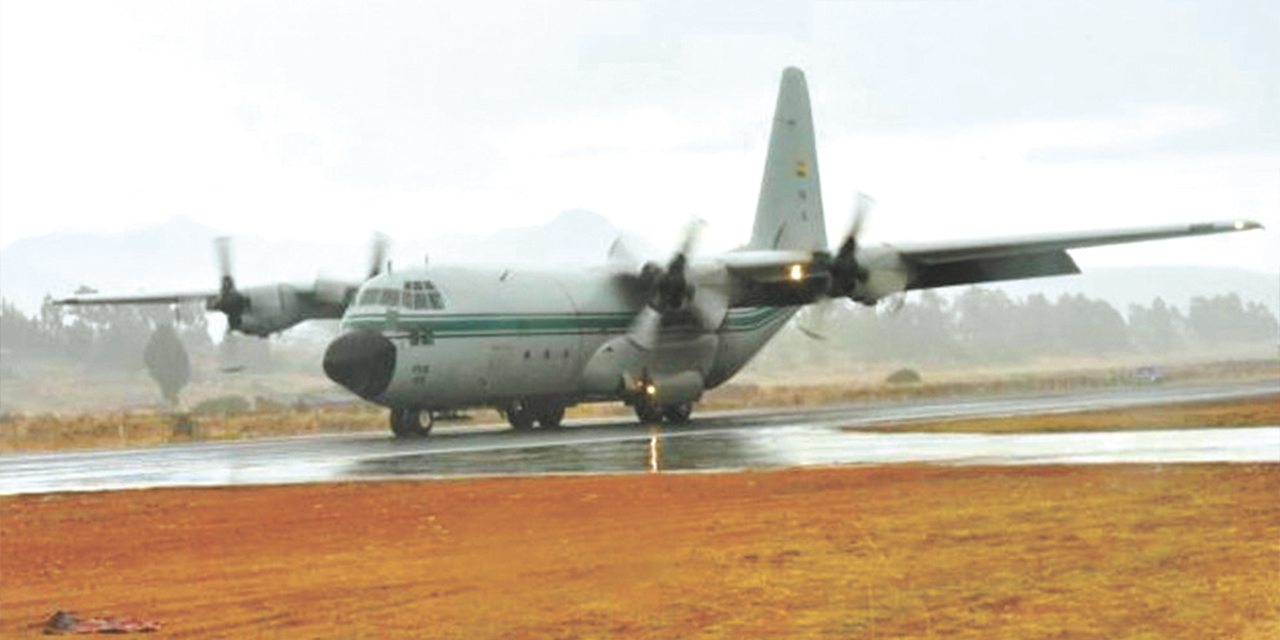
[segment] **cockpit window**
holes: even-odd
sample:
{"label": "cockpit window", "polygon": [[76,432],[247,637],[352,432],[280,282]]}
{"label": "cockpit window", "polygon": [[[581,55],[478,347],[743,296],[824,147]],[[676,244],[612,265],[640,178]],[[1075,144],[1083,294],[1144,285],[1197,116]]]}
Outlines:
{"label": "cockpit window", "polygon": [[443,298],[432,282],[428,281],[413,281],[404,283],[406,306],[413,309],[431,309],[436,310],[445,308]]}
{"label": "cockpit window", "polygon": [[368,288],[361,292],[357,304],[361,306],[378,306],[399,307],[418,310],[437,310],[445,308],[444,299],[439,290],[429,281],[410,281],[403,284],[403,291],[391,288]]}

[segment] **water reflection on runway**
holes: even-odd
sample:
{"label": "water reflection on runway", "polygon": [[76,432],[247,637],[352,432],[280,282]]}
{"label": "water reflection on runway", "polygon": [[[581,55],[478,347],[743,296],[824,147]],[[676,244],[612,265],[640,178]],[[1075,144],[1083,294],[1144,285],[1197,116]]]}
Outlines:
{"label": "water reflection on runway", "polygon": [[538,474],[684,472],[812,466],[904,463],[963,464],[1050,464],[1180,462],[1280,462],[1280,427],[1123,432],[997,435],[860,432],[857,428],[941,417],[998,416],[1121,407],[1191,399],[1208,400],[1278,392],[1280,384],[1265,384],[1146,388],[1028,397],[981,398],[872,403],[828,408],[748,411],[698,417],[683,427],[644,425],[623,419],[576,422],[563,429],[517,432],[498,425],[443,427],[426,440],[402,442],[383,434],[320,436],[237,442],[201,442],[144,449],[0,456],[0,495],[176,486],[218,486],[376,479]]}
{"label": "water reflection on runway", "polygon": [[434,476],[760,469],[804,466],[907,463],[1019,465],[1034,464],[1221,462],[1280,462],[1280,427],[1088,433],[987,435],[981,434],[861,433],[799,426],[758,430],[666,431],[660,435],[638,434],[633,438],[577,443],[549,443],[505,449],[462,451],[435,450],[374,456],[355,461],[347,473],[354,477]]}

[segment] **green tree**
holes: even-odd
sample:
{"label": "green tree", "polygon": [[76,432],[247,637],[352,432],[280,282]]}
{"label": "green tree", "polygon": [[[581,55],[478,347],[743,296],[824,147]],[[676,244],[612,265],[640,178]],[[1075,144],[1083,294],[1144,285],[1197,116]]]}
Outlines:
{"label": "green tree", "polygon": [[1135,347],[1146,352],[1167,352],[1185,345],[1186,322],[1177,308],[1168,306],[1162,298],[1156,297],[1149,308],[1139,305],[1130,305],[1128,321],[1131,340]]}
{"label": "green tree", "polygon": [[179,391],[190,381],[191,367],[186,350],[173,325],[169,323],[163,323],[156,327],[145,347],[143,357],[145,365],[149,373],[159,386],[166,401],[173,405],[177,403]]}
{"label": "green tree", "polygon": [[1190,330],[1199,340],[1209,343],[1275,341],[1278,333],[1276,317],[1260,304],[1251,302],[1247,307],[1236,293],[1207,297],[1195,297],[1191,301],[1187,319]]}

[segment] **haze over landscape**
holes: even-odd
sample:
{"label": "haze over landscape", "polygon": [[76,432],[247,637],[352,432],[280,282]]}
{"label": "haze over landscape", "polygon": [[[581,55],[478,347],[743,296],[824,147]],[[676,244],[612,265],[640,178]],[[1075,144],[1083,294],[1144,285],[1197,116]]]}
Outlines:
{"label": "haze over landscape", "polygon": [[[1045,358],[1065,358],[1066,366],[1107,366],[1117,358],[1149,362],[1188,358],[1275,358],[1279,276],[1242,269],[1204,266],[1087,267],[1084,274],[908,294],[900,311],[846,305],[827,324],[828,341],[812,341],[797,328],[801,315],[762,352],[752,370],[769,375],[822,376],[826,372],[876,371],[906,365],[936,370],[994,365],[1041,369]],[[21,239],[0,252],[0,296],[11,306],[1,312],[4,390],[0,411],[152,404],[160,398],[145,374],[143,354],[155,327],[177,318],[181,337],[192,356],[192,383],[186,397],[198,399],[227,394],[264,397],[347,399],[348,395],[322,376],[318,358],[336,330],[334,322],[312,321],[295,327],[268,343],[237,341],[236,347],[224,342],[224,315],[192,309],[174,315],[165,308],[68,308],[56,330],[41,321],[41,301],[47,293],[62,295],[84,286],[115,292],[216,289],[218,276],[211,242],[221,231],[189,219],[179,218],[118,233],[53,234]],[[424,255],[441,262],[493,262],[492,255],[511,265],[602,264],[613,240],[623,234],[643,253],[663,260],[666,251],[586,210],[566,211],[549,223],[509,229],[491,235],[446,234],[434,238],[402,239],[391,250],[392,265],[419,264]],[[306,285],[317,275],[311,266],[321,264],[329,275],[355,277],[363,267],[367,238],[335,242],[236,237],[236,272],[242,286],[290,279]],[[91,389],[93,393],[66,394],[66,388]],[[247,374],[221,371],[248,366]]]}
{"label": "haze over landscape", "polygon": [[[804,68],[812,88],[829,237],[845,226],[855,191],[870,193],[879,203],[867,232],[873,240],[915,240],[1242,218],[1266,223],[1266,232],[1103,250],[1080,255],[1081,267],[1179,264],[1236,267],[1275,274],[1280,259],[1280,42],[1272,36],[1280,11],[1273,2],[1130,2],[1090,4],[835,2],[586,2],[445,4],[394,2],[352,9],[328,5],[7,2],[0,30],[0,249],[49,232],[117,232],[181,216],[234,236],[336,244],[380,230],[405,241],[454,233],[480,236],[550,221],[565,210],[588,209],[667,248],[691,215],[707,219],[709,251],[742,243],[754,208],[778,74],[788,64]],[[343,268],[314,258],[294,270],[309,278],[318,267]]]}
{"label": "haze over landscape", "polygon": [[[57,233],[23,239],[0,251],[0,295],[28,313],[36,312],[46,294],[58,298],[86,285],[103,292],[128,293],[217,289],[217,270],[211,241],[226,232],[182,216],[164,222],[113,233]],[[430,262],[501,263],[528,265],[604,265],[610,245],[621,236],[644,257],[665,261],[668,250],[647,239],[642,231],[621,229],[602,216],[582,209],[563,212],[548,223],[509,228],[492,234],[447,234],[394,239],[390,254],[393,266]],[[1233,293],[1280,314],[1280,274],[1228,267],[1151,264],[1128,267],[1085,267],[1081,275],[1027,280],[987,285],[1021,298],[1038,292],[1054,300],[1061,295],[1078,293],[1105,300],[1122,311],[1130,304],[1147,304],[1157,297],[1185,309],[1191,297]],[[356,277],[364,267],[368,238],[353,237],[345,241],[274,240],[255,236],[235,237],[236,276],[241,286],[280,281],[309,283],[322,273],[337,277]],[[1099,249],[1073,251],[1083,265]],[[218,327],[222,316],[210,313],[210,322]],[[942,289],[950,295],[963,288]]]}
{"label": "haze over landscape", "polygon": [[[1135,0],[1103,6],[877,2],[619,3],[573,2],[445,5],[393,2],[353,10],[324,6],[6,3],[0,34],[0,294],[18,313],[37,314],[41,300],[88,286],[108,294],[212,289],[218,285],[212,238],[233,236],[239,285],[359,275],[374,231],[391,236],[393,263],[504,262],[527,264],[600,264],[621,232],[648,257],[665,258],[691,216],[708,221],[701,249],[710,253],[741,245],[749,235],[779,75],[786,65],[804,68],[812,93],[828,238],[842,236],[857,191],[877,199],[864,235],[867,242],[915,241],[1246,218],[1261,221],[1267,230],[1072,252],[1085,275],[997,285],[1015,306],[1040,293],[1055,305],[1065,294],[1102,300],[1121,315],[1158,299],[1186,316],[1194,301],[1232,294],[1242,310],[1257,304],[1273,317],[1280,311],[1280,48],[1269,27],[1280,22],[1280,8],[1266,1],[1163,3]],[[286,341],[326,336],[324,324],[292,329]],[[224,318],[209,313],[207,330],[217,341]],[[969,290],[942,290],[947,305]]]}
{"label": "haze over landscape", "polygon": [[[157,632],[174,637],[934,637],[1280,638],[1280,562],[1280,2],[1272,0],[1117,0],[1113,2],[830,0],[538,0],[323,2],[0,1],[0,635]],[[1066,244],[1206,234],[1066,252]],[[989,283],[984,279],[1075,271],[1083,274]],[[431,269],[446,263],[490,264],[491,269]],[[98,303],[181,298],[178,305]]]}

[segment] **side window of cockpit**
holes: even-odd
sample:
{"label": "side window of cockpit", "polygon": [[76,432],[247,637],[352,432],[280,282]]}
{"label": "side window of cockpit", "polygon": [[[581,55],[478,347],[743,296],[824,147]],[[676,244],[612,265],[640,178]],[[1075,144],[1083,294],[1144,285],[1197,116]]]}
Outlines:
{"label": "side window of cockpit", "polygon": [[428,281],[423,283],[426,295],[429,300],[430,307],[434,309],[444,309],[444,301],[439,291],[435,288],[434,284]]}
{"label": "side window of cockpit", "polygon": [[379,304],[391,307],[399,306],[401,296],[399,291],[395,289],[381,289],[380,292]]}
{"label": "side window of cockpit", "polygon": [[358,306],[366,306],[378,304],[380,294],[380,290],[375,288],[366,288],[360,295]]}

